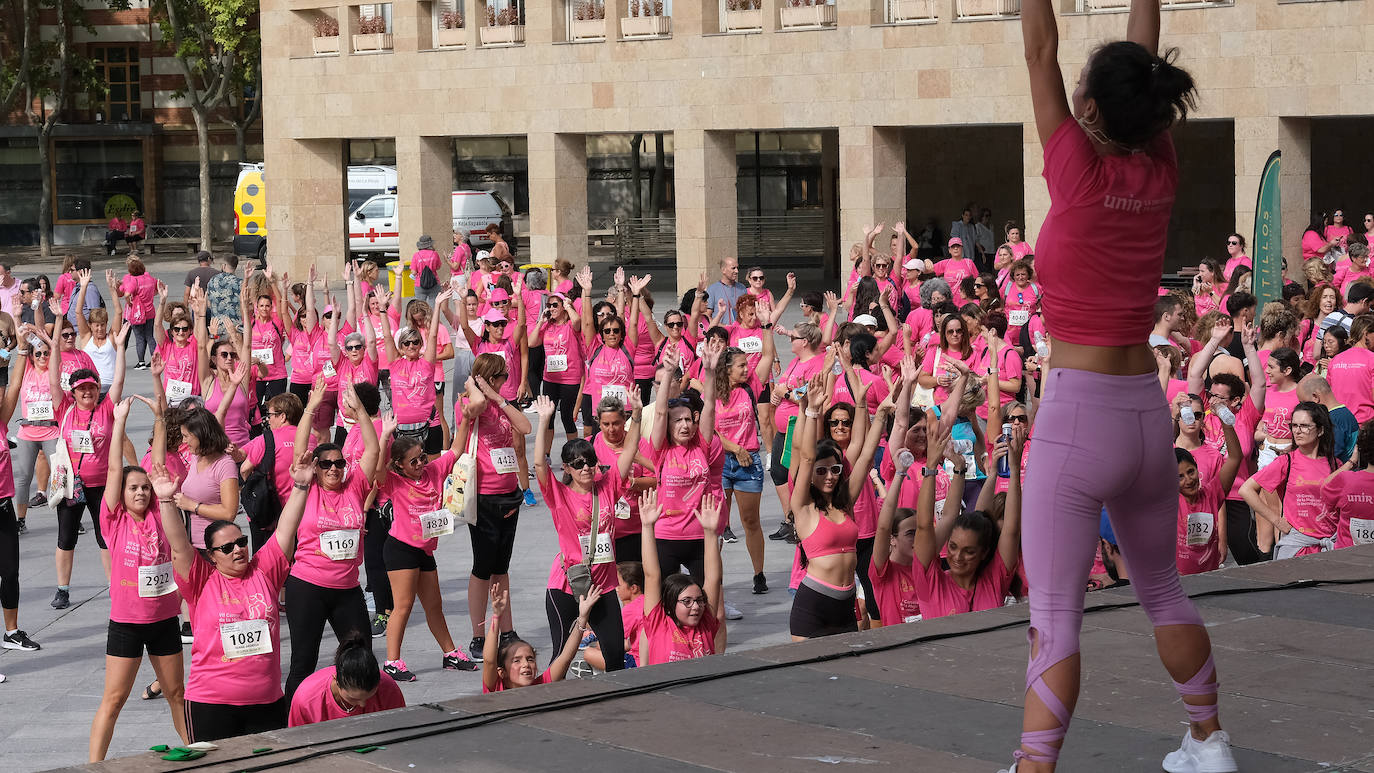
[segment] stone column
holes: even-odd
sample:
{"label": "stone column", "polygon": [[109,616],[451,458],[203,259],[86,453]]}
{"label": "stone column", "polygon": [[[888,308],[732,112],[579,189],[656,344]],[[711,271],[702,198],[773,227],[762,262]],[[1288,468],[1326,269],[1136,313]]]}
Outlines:
{"label": "stone column", "polygon": [[[841,126],[839,130],[840,270],[841,287],[846,285],[854,264],[848,258],[851,245],[862,240],[864,227],[884,222],[889,229],[899,220],[905,220],[906,198],[906,159],[902,129],[867,126]],[[886,250],[881,235],[876,248]]]}
{"label": "stone column", "polygon": [[1274,150],[1282,151],[1280,174],[1282,239],[1283,253],[1288,259],[1288,277],[1301,279],[1302,269],[1300,242],[1311,215],[1311,120],[1304,118],[1270,117],[1236,118],[1234,123],[1235,149],[1235,193],[1236,231],[1246,236],[1247,241],[1253,241],[1258,187],[1265,162]]}
{"label": "stone column", "polygon": [[679,294],[696,285],[702,270],[707,273],[709,283],[719,279],[719,264],[723,258],[737,256],[737,204],[736,191],[737,169],[734,131],[685,130],[673,134],[677,269],[677,290]]}
{"label": "stone column", "polygon": [[1048,213],[1050,202],[1047,186],[1042,176],[1043,166],[1043,150],[1034,121],[1023,123],[1023,172],[1024,218],[1023,239],[1034,245],[1040,227]]}
{"label": "stone column", "polygon": [[266,188],[268,252],[269,263],[276,272],[287,271],[294,276],[305,277],[312,262],[333,277],[341,276],[347,253],[345,232],[346,178],[346,141],[338,139],[298,140],[284,139],[270,132],[264,137],[264,161],[270,183]]}
{"label": "stone column", "polygon": [[397,218],[399,234],[399,259],[407,265],[421,235],[429,235],[434,241],[436,251],[445,258],[451,253],[452,197],[454,178],[452,169],[453,145],[449,137],[403,136],[396,137],[396,153],[398,188],[397,197]]}
{"label": "stone column", "polygon": [[551,263],[557,258],[565,258],[577,266],[588,261],[587,236],[587,171],[586,138],[585,134],[558,134],[545,132],[529,134],[527,138],[530,221],[530,244],[528,259],[535,262]]}

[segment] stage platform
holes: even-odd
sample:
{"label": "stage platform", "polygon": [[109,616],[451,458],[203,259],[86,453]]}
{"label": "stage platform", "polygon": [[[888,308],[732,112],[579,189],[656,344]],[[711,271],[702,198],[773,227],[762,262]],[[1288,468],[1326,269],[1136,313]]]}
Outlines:
{"label": "stage platform", "polygon": [[[593,772],[709,770],[790,773],[839,769],[989,773],[1009,764],[1019,735],[1028,607],[1019,605],[1003,609],[489,695],[221,742],[220,749],[192,763],[166,763],[151,753],[81,769],[125,771],[203,770],[230,771],[288,770],[345,773],[440,770]],[[1184,580],[1208,621],[1221,681],[1221,713],[1243,771],[1374,771],[1374,545],[1311,557],[1223,571]],[[1184,733],[1186,715],[1156,655],[1148,624],[1129,589],[1091,593],[1083,633],[1084,689],[1059,769],[1067,771],[1156,771]]]}

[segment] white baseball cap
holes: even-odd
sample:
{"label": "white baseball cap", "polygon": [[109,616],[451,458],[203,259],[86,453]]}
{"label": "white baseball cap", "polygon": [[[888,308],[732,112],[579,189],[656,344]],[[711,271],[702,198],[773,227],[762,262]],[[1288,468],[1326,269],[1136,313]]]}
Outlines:
{"label": "white baseball cap", "polygon": [[916,258],[912,258],[903,264],[904,269],[910,270],[915,269],[922,268],[925,262]]}
{"label": "white baseball cap", "polygon": [[862,314],[855,317],[853,321],[854,323],[865,326],[872,326],[876,327],[878,323],[877,319],[873,316],[869,314]]}

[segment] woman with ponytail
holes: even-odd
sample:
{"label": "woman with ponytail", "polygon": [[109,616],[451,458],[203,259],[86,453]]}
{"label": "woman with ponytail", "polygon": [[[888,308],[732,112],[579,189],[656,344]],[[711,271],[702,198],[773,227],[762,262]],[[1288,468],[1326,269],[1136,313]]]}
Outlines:
{"label": "woman with ponytail", "polygon": [[[1217,713],[1217,676],[1203,619],[1181,588],[1175,560],[1178,465],[1171,449],[1171,419],[1148,341],[1179,176],[1178,162],[1169,129],[1195,106],[1193,77],[1175,65],[1176,50],[1159,55],[1160,0],[1132,0],[1125,39],[1104,44],[1089,54],[1072,96],[1065,94],[1053,0],[1025,0],[1021,20],[1035,121],[1044,150],[1044,172],[1052,204],[1037,241],[1036,270],[1041,283],[1044,324],[1053,341],[1024,492],[1023,552],[1031,604],[1030,656],[1021,743],[1012,772],[1054,771],[1078,696],[1081,670],[1079,643],[1085,588],[1099,537],[1100,514],[1105,504],[1123,554],[1130,556],[1130,578],[1154,628],[1159,650],[1192,722],[1180,748],[1163,759],[1165,772],[1237,770]],[[1132,245],[1114,258],[1117,282],[1101,282],[1099,247],[1103,243]]]}
{"label": "woman with ponytail", "polygon": [[363,634],[356,632],[345,637],[336,651],[333,665],[319,670],[304,679],[297,688],[291,701],[287,727],[292,727],[406,707],[402,691],[390,676],[381,672],[368,640]]}

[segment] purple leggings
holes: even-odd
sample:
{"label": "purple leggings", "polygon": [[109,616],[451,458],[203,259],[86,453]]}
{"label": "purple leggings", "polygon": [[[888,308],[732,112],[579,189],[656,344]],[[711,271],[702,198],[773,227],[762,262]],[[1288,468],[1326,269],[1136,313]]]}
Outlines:
{"label": "purple leggings", "polygon": [[[1053,762],[1059,750],[1048,744],[1062,740],[1070,720],[1069,711],[1040,678],[1048,668],[1077,653],[1087,582],[1098,544],[1101,509],[1106,507],[1136,595],[1154,626],[1188,624],[1202,626],[1203,620],[1182,589],[1175,560],[1177,523],[1177,465],[1172,449],[1170,413],[1156,375],[1114,376],[1079,370],[1054,369],[1046,376],[1043,399],[1037,412],[1024,489],[1022,538],[1024,561],[1030,593],[1032,645],[1038,642],[1038,652],[1030,659],[1027,672],[1027,691],[1034,691],[1062,724],[1056,729],[1022,734],[1023,745],[1037,753],[1024,755],[1035,761]],[[1184,694],[1214,694],[1214,672],[1208,660],[1195,678],[1177,688]]]}

